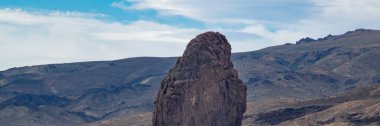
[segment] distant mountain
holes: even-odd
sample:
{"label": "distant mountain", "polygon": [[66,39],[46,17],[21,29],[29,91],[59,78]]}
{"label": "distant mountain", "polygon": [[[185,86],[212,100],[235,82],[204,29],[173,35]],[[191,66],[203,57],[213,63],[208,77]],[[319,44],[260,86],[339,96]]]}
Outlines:
{"label": "distant mountain", "polygon": [[[132,119],[131,124],[140,119],[150,120],[140,116],[147,117],[153,108],[153,100],[158,90],[159,84],[168,71],[176,62],[177,57],[166,58],[142,57],[140,58],[131,58],[113,61],[89,62],[45,65],[15,68],[0,72],[0,124],[15,125],[72,125],[91,122],[95,125],[101,123],[110,123],[114,120],[125,121],[124,118]],[[241,78],[247,86],[247,100],[251,107],[246,115],[246,120],[252,119],[257,116],[252,111],[266,113],[265,105],[272,105],[291,102],[296,103],[307,100],[327,97],[364,88],[370,86],[380,84],[380,31],[374,30],[359,29],[340,35],[332,35],[316,40],[309,38],[301,40],[295,44],[288,44],[266,48],[256,51],[232,54],[232,61]],[[326,106],[315,110],[321,111],[330,110],[331,106]],[[147,122],[142,121],[138,124]]]}
{"label": "distant mountain", "polygon": [[348,32],[342,35],[330,36],[310,42],[299,44],[275,46],[256,51],[236,54],[233,59],[236,68],[239,72],[239,76],[245,81],[248,87],[249,91],[247,99],[252,101],[273,99],[294,100],[315,98],[328,96],[353,89],[359,87],[380,83],[380,31],[375,30],[371,30],[357,29],[359,30]]}

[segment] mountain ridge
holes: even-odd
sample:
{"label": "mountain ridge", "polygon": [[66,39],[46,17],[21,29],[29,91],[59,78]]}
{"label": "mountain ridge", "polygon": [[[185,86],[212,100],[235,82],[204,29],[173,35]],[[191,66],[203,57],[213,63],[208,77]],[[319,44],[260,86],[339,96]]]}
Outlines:
{"label": "mountain ridge", "polygon": [[[121,61],[130,59],[147,58],[178,58],[179,56],[160,57],[147,56],[136,56],[138,57],[121,58],[123,59],[109,60],[101,61],[97,60],[93,61],[84,61],[78,62],[60,63],[46,64],[34,65],[17,67],[9,68],[4,70],[0,70],[0,72],[9,71],[7,70],[16,69],[21,69],[27,67],[33,67],[49,65],[57,65],[72,64],[87,63],[102,62],[106,62]],[[338,37],[339,37],[347,35],[354,33],[363,32],[380,32],[380,30],[368,29],[361,28],[351,31],[349,31],[343,34],[339,35],[332,35],[330,34],[325,37],[320,38],[316,39],[315,39],[308,37],[302,38],[299,40],[297,41],[301,41],[303,39],[311,39],[315,41],[323,41],[327,39],[325,38]],[[245,52],[238,52],[232,53],[233,55],[235,54],[244,53],[255,52],[253,51],[249,51]],[[276,45],[274,46],[266,47],[262,49],[258,49],[261,50],[268,48],[280,46],[284,46],[282,45]],[[298,45],[296,44],[288,43],[291,45]],[[286,44],[285,44],[283,45],[288,45]],[[258,51],[257,49],[256,51]]]}

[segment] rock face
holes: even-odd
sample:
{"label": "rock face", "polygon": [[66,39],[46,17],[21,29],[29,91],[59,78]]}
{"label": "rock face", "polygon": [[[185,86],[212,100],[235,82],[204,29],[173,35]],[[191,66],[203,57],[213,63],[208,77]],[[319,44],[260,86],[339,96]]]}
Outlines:
{"label": "rock face", "polygon": [[210,126],[232,126],[241,125],[243,113],[245,112],[246,106],[246,87],[238,77],[237,71],[233,69],[233,65],[230,60],[231,52],[231,47],[224,35],[217,32],[205,32],[207,33],[200,34],[189,43],[182,57],[178,59],[177,63],[169,72],[167,76],[162,82],[154,106],[153,125],[158,126],[201,126],[205,125]]}

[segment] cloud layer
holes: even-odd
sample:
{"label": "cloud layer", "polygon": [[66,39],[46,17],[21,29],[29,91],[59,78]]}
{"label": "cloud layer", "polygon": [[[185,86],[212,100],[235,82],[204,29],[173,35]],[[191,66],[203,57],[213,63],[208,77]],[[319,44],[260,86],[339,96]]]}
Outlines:
{"label": "cloud layer", "polygon": [[0,50],[5,53],[0,53],[1,60],[0,69],[4,69],[16,66],[51,63],[73,62],[95,60],[108,60],[139,56],[178,56],[185,46],[187,41],[199,32],[195,29],[182,29],[157,23],[140,20],[128,24],[124,24],[116,22],[108,22],[96,19],[94,15],[78,13],[31,13],[17,9],[4,9],[0,11]]}
{"label": "cloud layer", "polygon": [[308,7],[312,5],[308,1],[280,0],[282,1],[270,0],[266,1],[256,0],[205,0],[140,0],[125,0],[130,3],[131,1],[132,5],[127,7],[122,7],[125,9],[135,9],[139,10],[150,9],[158,10],[161,14],[166,15],[179,15],[202,21],[209,22],[218,22],[227,20],[244,19],[252,20],[275,21],[284,21],[293,20],[305,16],[308,11]]}
{"label": "cloud layer", "polygon": [[[359,28],[380,29],[380,0],[363,0],[359,1],[349,0],[318,0],[296,1],[286,0],[282,1],[270,0],[266,1],[250,0],[239,0],[233,1],[225,0],[124,0],[115,2],[108,6],[134,12],[150,10],[157,12],[159,17],[169,19],[173,16],[179,16],[203,23],[206,27],[182,27],[159,21],[141,19],[127,22],[106,20],[109,15],[87,12],[59,11],[48,10],[28,11],[16,8],[10,9],[4,8],[0,10],[0,50],[6,53],[0,53],[0,70],[18,66],[71,62],[98,60],[109,60],[140,56],[177,56],[181,54],[188,41],[198,34],[210,30],[219,31],[226,35],[232,45],[234,52],[250,51],[270,46],[293,42],[304,37],[312,37],[317,38],[332,34],[341,34],[347,31]],[[189,26],[193,25],[189,22]]]}

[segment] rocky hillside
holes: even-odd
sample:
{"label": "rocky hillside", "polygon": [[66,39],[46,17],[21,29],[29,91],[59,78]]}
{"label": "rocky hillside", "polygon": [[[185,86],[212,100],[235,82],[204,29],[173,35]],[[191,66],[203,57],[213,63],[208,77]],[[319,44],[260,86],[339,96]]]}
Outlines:
{"label": "rocky hillside", "polygon": [[380,125],[380,85],[374,85],[376,86],[364,87],[355,89],[341,94],[323,98],[307,100],[303,101],[278,103],[272,104],[265,106],[260,107],[261,109],[252,110],[246,113],[244,123],[244,125],[249,126],[256,126],[277,125],[282,126],[321,125],[353,126],[360,125],[371,125],[375,126]]}
{"label": "rocky hillside", "polygon": [[[162,58],[142,57],[111,61],[45,65],[15,68],[0,72],[0,124],[17,125],[72,125],[90,122],[100,122],[110,120],[118,120],[122,117],[138,118],[138,114],[150,113],[153,108],[153,100],[158,90],[159,84],[168,71],[175,63],[177,58]],[[239,76],[247,86],[247,100],[251,106],[248,110],[266,110],[265,105],[272,105],[331,96],[344,92],[348,92],[368,86],[380,84],[380,31],[360,29],[340,35],[331,35],[316,40],[309,38],[302,39],[295,44],[288,44],[266,48],[257,51],[232,54],[232,61],[239,74]],[[321,111],[332,106],[316,106],[312,111]]]}
{"label": "rocky hillside", "polygon": [[141,58],[133,58],[114,61],[77,63],[69,64],[58,64],[16,68],[1,72],[0,75],[0,124],[17,125],[24,125],[28,124],[35,125],[52,125],[56,124],[69,125],[95,121],[101,119],[122,115],[126,115],[150,111],[152,111],[153,101],[160,83],[168,70],[175,62],[176,58],[159,58],[143,57]]}
{"label": "rocky hillside", "polygon": [[309,42],[296,42],[299,44],[288,44],[280,46],[271,47],[256,51],[236,54],[234,58],[234,63],[239,72],[239,76],[245,81],[248,87],[248,100],[255,101],[255,100],[282,99],[286,100],[297,99],[306,99],[327,96],[346,91],[365,85],[380,83],[380,31],[367,30],[359,29],[359,30],[348,32],[342,35],[330,36]]}

